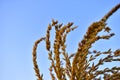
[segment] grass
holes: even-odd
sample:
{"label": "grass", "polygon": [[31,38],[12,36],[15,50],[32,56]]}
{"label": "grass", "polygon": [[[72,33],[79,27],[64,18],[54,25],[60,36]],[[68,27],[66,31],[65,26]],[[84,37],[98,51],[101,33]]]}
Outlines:
{"label": "grass", "polygon": [[[53,22],[48,25],[46,33],[46,36],[39,39],[34,43],[32,55],[33,55],[33,60],[34,68],[37,78],[37,80],[43,80],[43,74],[41,74],[39,67],[37,64],[37,59],[36,61],[37,55],[37,51],[36,53],[37,47],[37,46],[41,41],[45,41],[46,43],[46,50],[48,51],[48,55],[49,59],[51,62],[50,68],[49,69],[51,77],[52,80],[68,80],[66,79],[73,80],[102,80],[100,79],[109,80],[116,80],[120,79],[120,66],[115,66],[111,68],[107,68],[107,67],[102,70],[99,70],[99,67],[107,62],[108,63],[112,63],[115,61],[120,61],[120,49],[115,49],[117,50],[113,51],[111,49],[107,49],[109,50],[104,52],[93,50],[95,51],[90,51],[90,49],[95,42],[102,39],[109,40],[112,36],[116,35],[114,33],[110,33],[110,28],[106,26],[106,22],[110,16],[114,13],[120,8],[120,4],[118,4],[110,10],[105,16],[98,21],[97,22],[93,22],[88,28],[82,40],[78,43],[78,47],[77,52],[76,52],[72,54],[68,54],[68,53],[66,50],[66,43],[67,35],[72,31],[77,28],[77,26],[73,26],[73,22],[69,22],[67,25],[59,24],[57,20],[55,22],[54,18],[52,21]],[[51,38],[50,31],[53,29],[55,29],[55,39],[53,44],[51,44],[50,36]],[[109,34],[105,35],[101,36],[97,34],[103,30]],[[99,59],[97,63],[94,63],[94,62],[100,55],[104,55],[106,56],[100,59]],[[64,65],[66,66],[63,66]]]}

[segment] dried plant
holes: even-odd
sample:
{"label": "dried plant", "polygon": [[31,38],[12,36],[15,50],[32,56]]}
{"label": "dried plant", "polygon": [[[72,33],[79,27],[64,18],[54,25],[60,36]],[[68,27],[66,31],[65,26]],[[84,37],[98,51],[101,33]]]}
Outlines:
{"label": "dried plant", "polygon": [[[69,22],[67,25],[59,24],[58,21],[52,20],[52,23],[48,25],[46,36],[37,40],[34,45],[33,48],[33,53],[32,51],[33,58],[34,68],[37,78],[37,80],[43,80],[43,76],[44,75],[40,74],[40,71],[38,67],[36,59],[37,57],[36,52],[37,46],[43,39],[46,43],[46,49],[48,52],[49,59],[51,62],[50,68],[49,69],[51,77],[52,80],[68,80],[66,79],[73,80],[102,80],[100,79],[109,80],[119,80],[120,78],[120,66],[115,66],[111,68],[106,68],[102,70],[99,69],[99,67],[107,62],[112,63],[110,62],[116,61],[120,61],[120,49],[113,51],[110,49],[107,50],[109,51],[103,51],[105,52],[94,50],[95,51],[90,51],[90,49],[95,42],[101,39],[110,39],[113,35],[114,37],[114,33],[110,33],[110,28],[106,26],[106,22],[109,17],[120,8],[120,4],[118,4],[107,13],[100,21],[92,23],[88,28],[88,29],[82,40],[78,44],[78,48],[76,52],[72,54],[69,54],[66,49],[66,41],[68,33],[72,31],[77,28],[77,26],[71,27],[73,26],[73,22]],[[50,38],[50,33],[53,28],[55,29],[55,39],[52,45]],[[103,30],[106,32],[108,32],[108,35],[99,36],[98,33],[102,31]],[[98,59],[99,55],[100,57],[102,55],[106,56],[97,61],[99,62],[93,62]]]}

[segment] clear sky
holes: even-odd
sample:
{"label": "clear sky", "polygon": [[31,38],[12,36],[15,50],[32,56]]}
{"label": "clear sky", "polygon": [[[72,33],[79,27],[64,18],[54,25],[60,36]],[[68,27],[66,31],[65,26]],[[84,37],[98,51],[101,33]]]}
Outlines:
{"label": "clear sky", "polygon": [[[34,42],[34,41],[43,36],[46,34],[47,25],[50,23],[52,18],[59,21],[61,23],[73,22],[75,23],[73,24],[78,26],[78,28],[69,34],[67,42],[70,43],[68,48],[69,52],[73,52],[75,51],[77,47],[77,43],[82,39],[88,27],[92,22],[100,20],[112,7],[119,3],[120,3],[120,0],[0,0],[0,57],[0,80],[36,80],[35,74],[33,69],[32,56],[32,49]],[[100,50],[106,50],[110,48],[114,50],[118,48],[120,48],[120,45],[118,44],[120,40],[120,31],[119,33],[120,25],[120,10],[117,11],[117,12],[113,14],[107,22],[111,29],[112,27],[112,32],[115,32],[116,35],[109,40],[111,41],[99,41],[93,48]],[[38,48],[38,57],[39,57],[38,61],[41,71],[44,75],[44,80],[50,80],[48,68],[49,68],[49,65],[47,53],[44,48],[45,46],[44,41]]]}

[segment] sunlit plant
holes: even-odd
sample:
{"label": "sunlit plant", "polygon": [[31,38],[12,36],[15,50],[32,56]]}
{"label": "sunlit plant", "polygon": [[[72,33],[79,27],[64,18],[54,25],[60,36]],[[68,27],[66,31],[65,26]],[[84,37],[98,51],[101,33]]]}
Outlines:
{"label": "sunlit plant", "polygon": [[[103,65],[107,62],[108,63],[112,63],[115,61],[120,61],[120,49],[116,49],[115,51],[112,51],[112,49],[108,49],[107,51],[103,51],[105,52],[95,50],[91,51],[90,50],[93,44],[97,41],[103,39],[108,40],[113,36],[116,34],[110,32],[111,28],[107,26],[106,27],[106,22],[109,17],[120,8],[120,4],[118,4],[109,11],[103,18],[96,22],[93,22],[88,28],[83,38],[78,44],[78,46],[77,51],[71,54],[67,52],[66,48],[67,46],[66,41],[68,33],[69,33],[77,28],[77,26],[73,26],[73,22],[69,22],[67,25],[59,24],[57,20],[55,22],[54,18],[52,21],[53,22],[48,25],[46,33],[46,36],[39,39],[35,41],[33,48],[33,53],[32,51],[33,59],[34,68],[37,78],[37,80],[43,80],[43,74],[40,73],[40,68],[39,70],[36,58],[37,60],[37,55],[36,53],[38,44],[42,41],[45,41],[46,43],[46,50],[48,51],[48,55],[49,59],[51,62],[50,68],[49,69],[51,77],[52,80],[102,80],[100,79],[109,80],[119,80],[120,78],[120,66],[115,66],[111,68],[107,68],[107,67],[102,70],[99,69],[99,66]],[[51,37],[50,32],[53,29],[55,29],[55,38],[52,45],[50,38]],[[109,34],[106,35],[98,35],[98,33],[102,31],[103,30]],[[99,60],[95,64],[94,61],[101,55],[105,55],[104,57]]]}

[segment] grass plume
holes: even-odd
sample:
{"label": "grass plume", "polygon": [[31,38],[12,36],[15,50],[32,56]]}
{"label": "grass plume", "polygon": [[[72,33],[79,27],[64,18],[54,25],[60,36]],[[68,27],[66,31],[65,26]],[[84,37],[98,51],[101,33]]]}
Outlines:
{"label": "grass plume", "polygon": [[[37,46],[41,41],[45,40],[46,44],[46,49],[48,52],[48,57],[51,62],[50,68],[49,69],[51,77],[52,80],[68,80],[66,79],[73,80],[102,80],[100,79],[109,80],[116,80],[120,79],[120,66],[115,66],[111,68],[106,68],[102,70],[99,69],[99,67],[107,62],[112,63],[110,62],[120,61],[120,49],[113,51],[110,49],[107,50],[109,51],[103,51],[105,52],[95,50],[90,52],[90,49],[95,42],[102,39],[109,40],[112,36],[116,35],[114,33],[110,33],[111,28],[110,28],[106,26],[106,22],[110,16],[114,13],[120,8],[120,4],[118,4],[110,10],[100,21],[94,22],[89,26],[87,31],[83,38],[78,44],[78,48],[76,52],[72,54],[68,54],[67,50],[66,49],[67,45],[66,42],[67,36],[69,33],[77,28],[77,26],[73,26],[73,22],[69,22],[69,23],[65,25],[61,24],[56,20],[56,22],[53,18],[52,23],[49,24],[46,32],[46,36],[41,38],[36,41],[33,47],[33,53],[32,51],[33,59],[34,69],[38,80],[43,80],[43,75],[41,74],[37,64],[37,56],[36,52]],[[53,28],[55,29],[55,38],[53,43],[53,47],[50,38],[51,37],[50,33]],[[102,31],[103,30],[106,32],[108,32],[108,35],[98,36],[98,33]],[[94,61],[101,55],[105,55],[105,57],[100,59],[98,62],[94,63]],[[72,61],[71,63],[71,59],[72,57]],[[102,75],[103,77],[100,76]]]}

